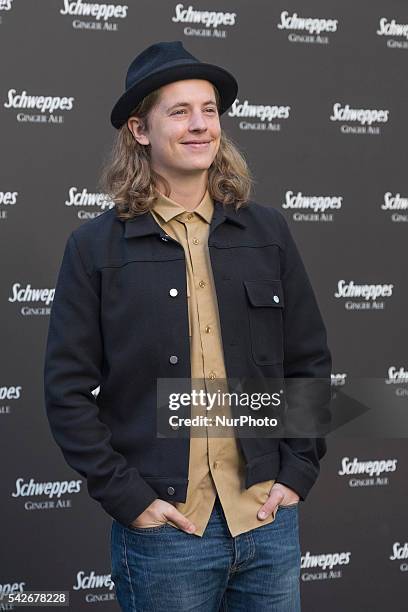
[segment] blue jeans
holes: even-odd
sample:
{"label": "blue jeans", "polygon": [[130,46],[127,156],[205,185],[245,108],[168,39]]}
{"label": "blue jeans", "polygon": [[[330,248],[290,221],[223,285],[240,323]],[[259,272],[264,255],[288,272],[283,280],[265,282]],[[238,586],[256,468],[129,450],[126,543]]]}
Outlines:
{"label": "blue jeans", "polygon": [[150,528],[127,528],[116,521],[112,522],[111,543],[112,580],[115,584],[117,598],[123,612],[216,612],[220,611],[241,612],[300,612],[300,564],[301,558],[298,521],[298,505],[279,507],[273,522],[234,537],[229,532],[218,495],[209,522],[202,537],[186,533],[168,524]]}

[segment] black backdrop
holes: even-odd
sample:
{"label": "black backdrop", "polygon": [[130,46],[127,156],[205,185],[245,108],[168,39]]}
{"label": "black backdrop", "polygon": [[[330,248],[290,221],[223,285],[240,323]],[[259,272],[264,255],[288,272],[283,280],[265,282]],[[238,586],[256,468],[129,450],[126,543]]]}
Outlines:
{"label": "black backdrop", "polygon": [[[0,141],[1,369],[0,392],[1,503],[0,592],[42,589],[70,591],[72,609],[85,611],[92,603],[105,610],[118,610],[109,573],[109,518],[87,494],[86,483],[66,465],[49,432],[43,404],[42,365],[53,290],[65,242],[72,229],[102,211],[96,186],[102,163],[115,135],[109,121],[110,109],[123,90],[125,73],[130,60],[148,45],[160,40],[182,40],[187,49],[204,61],[222,64],[236,76],[240,87],[236,103],[221,123],[244,153],[256,178],[253,200],[284,210],[308,270],[327,326],[333,357],[333,385],[342,386],[349,377],[374,377],[392,380],[395,399],[407,403],[402,381],[407,377],[406,324],[407,290],[403,248],[408,218],[408,192],[406,160],[407,111],[408,5],[401,0],[270,2],[264,0],[178,3],[161,0],[106,4],[67,0],[0,0]],[[407,441],[402,434],[393,438],[341,437],[331,440],[318,482],[301,508],[302,580],[303,609],[312,612],[407,610],[408,557],[406,472],[408,459]],[[379,285],[383,296],[376,298],[352,297],[353,286]]]}

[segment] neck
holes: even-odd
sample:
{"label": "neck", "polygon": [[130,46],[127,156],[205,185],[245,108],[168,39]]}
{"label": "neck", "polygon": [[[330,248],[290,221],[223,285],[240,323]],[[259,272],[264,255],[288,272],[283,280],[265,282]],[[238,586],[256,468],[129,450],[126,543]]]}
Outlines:
{"label": "neck", "polygon": [[[173,176],[166,175],[162,172],[159,173],[168,181],[171,191],[169,197],[187,210],[193,210],[199,205],[203,198],[207,189],[208,183],[208,172],[206,171],[197,175]],[[157,188],[159,192],[164,193],[164,187],[159,183]]]}

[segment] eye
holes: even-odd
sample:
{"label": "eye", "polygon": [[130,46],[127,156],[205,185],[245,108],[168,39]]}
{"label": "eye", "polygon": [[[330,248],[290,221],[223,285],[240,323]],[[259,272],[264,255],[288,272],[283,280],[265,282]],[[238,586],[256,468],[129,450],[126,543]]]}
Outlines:
{"label": "eye", "polygon": [[185,112],[183,109],[181,109],[176,111],[170,114],[174,115],[178,115],[177,114]]}
{"label": "eye", "polygon": [[216,112],[215,109],[216,108],[207,108],[206,110],[211,112],[214,113]]}

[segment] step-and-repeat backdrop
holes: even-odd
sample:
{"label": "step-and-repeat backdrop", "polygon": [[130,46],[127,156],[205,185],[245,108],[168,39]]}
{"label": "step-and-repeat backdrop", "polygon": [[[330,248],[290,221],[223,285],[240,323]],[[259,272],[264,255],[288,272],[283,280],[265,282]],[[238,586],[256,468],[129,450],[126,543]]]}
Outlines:
{"label": "step-and-repeat backdrop", "polygon": [[[44,351],[54,287],[66,239],[73,229],[104,211],[97,185],[101,169],[116,134],[109,121],[111,107],[123,91],[126,67],[143,48],[157,41],[182,40],[187,49],[204,61],[218,63],[237,75],[239,95],[221,123],[245,155],[256,179],[252,200],[281,209],[287,218],[311,278],[327,327],[333,358],[333,386],[341,388],[351,379],[371,377],[390,385],[386,410],[408,410],[406,384],[408,370],[406,313],[408,308],[405,251],[408,216],[407,115],[408,5],[400,0],[323,1],[197,0],[182,2],[137,0],[108,2],[76,0],[0,0],[0,148],[1,359],[0,396],[1,499],[0,512],[0,593],[45,589],[69,591],[72,610],[118,610],[109,560],[110,517],[88,495],[85,480],[67,466],[50,433],[44,409],[42,373]],[[408,574],[407,487],[408,448],[405,433],[394,428],[385,433],[336,436],[329,440],[319,480],[300,509],[303,609],[312,612],[405,611]]]}

